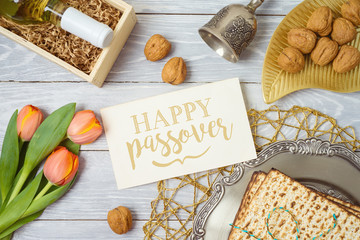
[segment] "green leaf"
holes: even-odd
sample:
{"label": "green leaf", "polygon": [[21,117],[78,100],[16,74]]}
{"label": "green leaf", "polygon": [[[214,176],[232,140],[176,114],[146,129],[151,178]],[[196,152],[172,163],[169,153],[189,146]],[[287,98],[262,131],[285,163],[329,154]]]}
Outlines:
{"label": "green leaf", "polygon": [[8,193],[11,188],[13,181],[18,169],[19,157],[19,147],[17,129],[17,109],[13,114],[9,122],[5,135],[2,147],[1,155],[0,160],[0,181],[1,199],[1,203],[4,202]]}
{"label": "green leaf", "polygon": [[76,155],[80,154],[79,153],[80,145],[73,142],[69,139],[68,138],[64,140],[60,145],[65,147],[70,151]]}
{"label": "green leaf", "polygon": [[12,236],[12,234],[7,235],[6,237],[2,238],[0,238],[0,240],[11,240]]}
{"label": "green leaf", "polygon": [[29,172],[33,169],[48,155],[57,147],[64,138],[66,134],[68,126],[69,126],[75,112],[76,103],[70,103],[60,108],[47,117],[34,134],[29,144],[27,152],[25,157],[24,168],[25,172]]}
{"label": "green leaf", "polygon": [[1,233],[0,236],[0,240],[2,240],[2,238],[6,236],[10,236],[11,238],[12,233],[19,228],[28,223],[34,220],[40,216],[43,212],[44,211],[41,211],[29,216],[22,218],[16,222],[8,228]]}
{"label": "green leaf", "polygon": [[[13,185],[6,198],[3,204],[0,209],[0,215],[5,208],[9,201],[10,196],[13,191],[15,186],[16,186],[19,179],[22,174],[23,169],[21,168],[15,178],[14,177]],[[22,189],[26,188],[33,180],[37,174],[40,167],[40,165],[38,165],[29,175],[24,184],[23,185]],[[46,177],[45,180],[46,182]]]}
{"label": "green leaf", "polygon": [[41,180],[43,176],[43,172],[41,171],[32,182],[9,203],[4,210],[0,215],[0,233],[1,233],[6,229],[16,222],[24,213],[27,209],[31,203],[38,189]]}
{"label": "green leaf", "polygon": [[24,162],[23,170],[21,175],[12,193],[9,201],[11,202],[19,192],[32,170],[48,155],[54,150],[65,137],[68,128],[75,112],[76,103],[70,103],[60,108],[47,117],[34,134],[30,142],[29,143]]}
{"label": "green leaf", "polygon": [[5,199],[3,204],[2,205],[0,209],[0,215],[2,212],[5,208],[9,200],[10,196],[10,195],[12,192],[16,184],[17,183],[22,172],[22,169],[20,169],[18,173],[14,179],[13,183],[13,187],[10,190],[8,195]]}
{"label": "green leaf", "polygon": [[41,211],[64,195],[71,187],[75,181],[77,174],[76,174],[73,180],[64,186],[60,187],[57,188],[49,193],[38,199],[33,201],[26,211],[22,217],[26,217],[36,213],[36,212]]}

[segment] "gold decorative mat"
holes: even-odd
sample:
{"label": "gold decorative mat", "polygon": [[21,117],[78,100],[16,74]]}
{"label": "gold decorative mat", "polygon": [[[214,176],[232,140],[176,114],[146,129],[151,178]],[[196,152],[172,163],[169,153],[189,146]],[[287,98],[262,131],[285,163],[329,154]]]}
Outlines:
{"label": "gold decorative mat", "polygon": [[[202,206],[201,204],[208,200],[212,192],[212,187],[216,179],[221,175],[227,175],[232,172],[233,166],[216,169],[205,172],[188,175],[158,182],[158,197],[151,202],[152,211],[149,220],[143,227],[145,235],[144,239],[187,239],[190,235],[192,231],[192,222],[196,214],[197,208]],[[271,106],[269,109],[261,111],[252,109],[248,111],[248,115],[257,151],[261,150],[266,146],[277,141],[286,140],[294,140],[311,137],[315,137],[330,141],[332,143],[342,143],[354,151],[360,148],[360,141],[356,138],[354,129],[350,126],[340,127],[334,118],[328,116],[316,110],[309,108],[295,106],[288,110],[281,110],[276,106]],[[194,195],[192,199],[187,198],[190,194]]]}

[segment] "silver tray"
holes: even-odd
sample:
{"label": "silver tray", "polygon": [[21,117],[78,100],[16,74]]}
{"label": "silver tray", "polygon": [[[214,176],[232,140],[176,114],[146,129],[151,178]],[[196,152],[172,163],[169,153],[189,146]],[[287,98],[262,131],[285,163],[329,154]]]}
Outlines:
{"label": "silver tray", "polygon": [[193,231],[190,237],[193,240],[220,240],[227,239],[231,229],[229,224],[233,222],[248,183],[254,171],[263,171],[268,172],[271,168],[275,168],[309,187],[327,194],[355,204],[359,205],[360,201],[360,158],[353,152],[344,146],[339,144],[330,144],[330,142],[312,138],[308,139],[295,141],[283,141],[274,143],[259,153],[257,159],[237,164],[233,173],[229,176],[219,179],[213,186],[213,194],[199,211],[194,220],[193,225]]}

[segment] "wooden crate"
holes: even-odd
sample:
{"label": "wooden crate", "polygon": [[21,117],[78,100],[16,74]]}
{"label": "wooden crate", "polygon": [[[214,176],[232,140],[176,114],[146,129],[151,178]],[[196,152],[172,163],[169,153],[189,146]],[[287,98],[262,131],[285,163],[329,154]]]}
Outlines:
{"label": "wooden crate", "polygon": [[120,0],[107,0],[108,3],[114,7],[120,10],[122,14],[114,30],[114,36],[110,45],[103,49],[99,57],[90,74],[87,74],[55,56],[48,52],[38,47],[32,43],[4,28],[0,26],[0,33],[11,39],[51,61],[61,66],[78,76],[99,87],[102,86],[107,76],[135,25],[137,20],[136,17],[135,12],[132,6]]}

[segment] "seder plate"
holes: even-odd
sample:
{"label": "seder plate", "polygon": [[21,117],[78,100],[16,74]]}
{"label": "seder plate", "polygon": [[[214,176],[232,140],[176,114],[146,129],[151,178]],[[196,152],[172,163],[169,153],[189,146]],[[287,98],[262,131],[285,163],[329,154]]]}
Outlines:
{"label": "seder plate", "polygon": [[271,168],[275,168],[307,186],[314,189],[352,203],[358,205],[360,204],[360,157],[344,146],[339,144],[331,144],[327,141],[320,140],[315,138],[295,141],[283,141],[274,143],[259,153],[257,159],[237,164],[233,174],[217,180],[213,187],[213,194],[197,214],[194,220],[191,240],[212,240],[227,239],[231,229],[229,225],[234,219],[249,181],[254,171],[263,171],[268,172]]}

